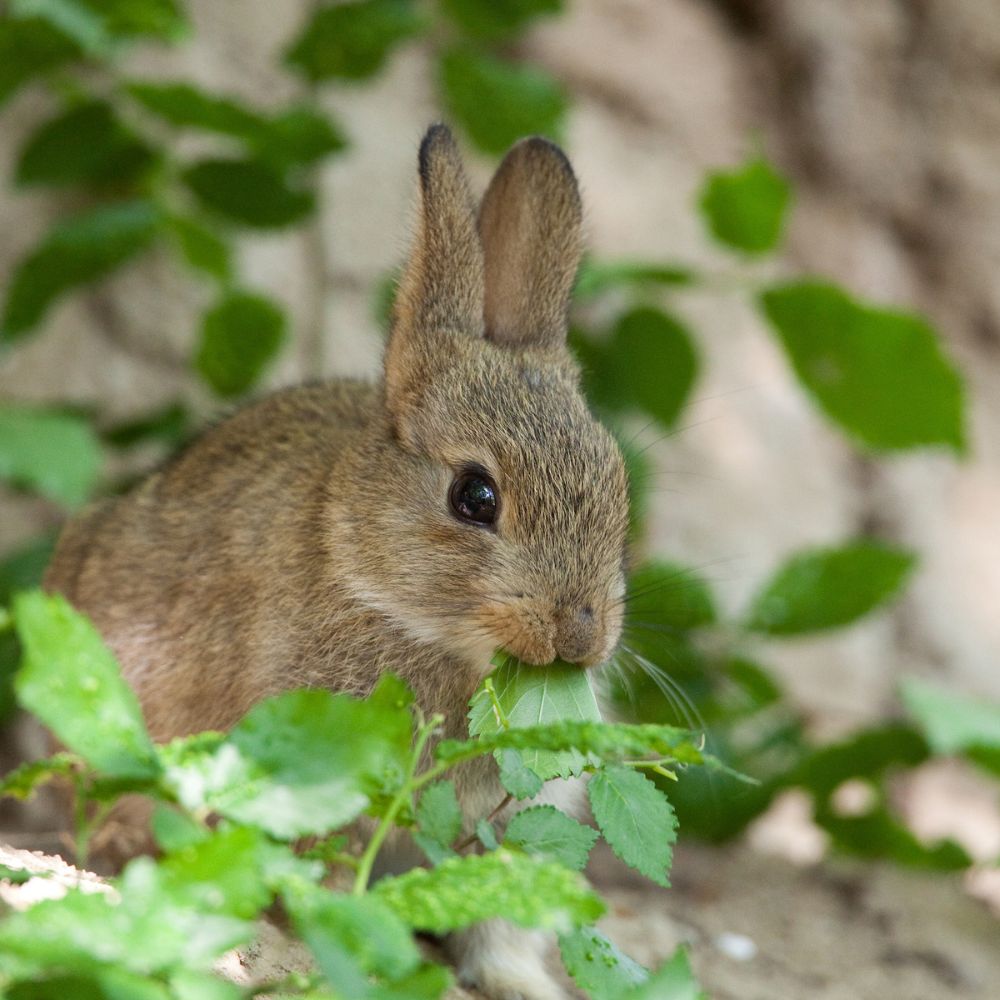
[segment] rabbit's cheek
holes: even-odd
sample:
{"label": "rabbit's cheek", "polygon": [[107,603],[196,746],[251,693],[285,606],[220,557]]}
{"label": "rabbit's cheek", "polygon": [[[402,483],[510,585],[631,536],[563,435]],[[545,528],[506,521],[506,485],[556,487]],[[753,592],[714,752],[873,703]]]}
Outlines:
{"label": "rabbit's cheek", "polygon": [[537,609],[515,601],[498,600],[483,603],[475,617],[476,625],[494,638],[496,648],[504,649],[523,661],[533,665],[543,665],[552,662],[556,656],[554,640],[554,625],[550,618],[540,613]]}

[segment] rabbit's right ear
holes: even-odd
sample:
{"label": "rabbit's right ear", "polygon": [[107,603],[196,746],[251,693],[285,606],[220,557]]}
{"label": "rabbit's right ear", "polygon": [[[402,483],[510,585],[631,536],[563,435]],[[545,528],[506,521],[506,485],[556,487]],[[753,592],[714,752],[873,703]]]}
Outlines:
{"label": "rabbit's right ear", "polygon": [[484,268],[483,254],[475,219],[475,206],[456,143],[446,125],[432,125],[422,141],[419,156],[420,206],[416,239],[397,292],[391,331],[385,354],[386,401],[391,414],[398,416],[416,399],[448,351],[448,341],[455,336],[483,337]]}

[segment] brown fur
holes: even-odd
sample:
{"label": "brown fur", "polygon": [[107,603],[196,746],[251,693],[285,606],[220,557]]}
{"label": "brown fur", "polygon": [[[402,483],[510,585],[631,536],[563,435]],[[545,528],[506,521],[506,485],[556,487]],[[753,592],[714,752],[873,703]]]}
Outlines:
{"label": "brown fur", "polygon": [[[417,238],[401,287],[381,383],[343,381],[286,390],[247,407],[216,427],[126,496],[102,502],[66,527],[46,581],[94,619],[139,695],[152,735],[159,740],[208,728],[227,728],[266,695],[305,684],[366,694],[383,671],[395,671],[411,685],[424,711],[444,713],[449,735],[464,735],[467,703],[499,646],[536,665],[560,656],[589,666],[608,657],[620,632],[627,503],[624,464],[613,440],[588,412],[565,341],[567,302],[580,251],[580,207],[573,173],[560,151],[542,139],[523,140],[507,155],[484,199],[478,221],[457,150],[447,128],[430,129],[420,155],[421,206]],[[487,468],[499,486],[500,513],[495,532],[457,520],[448,509],[451,478],[469,462]],[[460,776],[459,791],[467,814],[481,813],[501,796],[490,760]]]}

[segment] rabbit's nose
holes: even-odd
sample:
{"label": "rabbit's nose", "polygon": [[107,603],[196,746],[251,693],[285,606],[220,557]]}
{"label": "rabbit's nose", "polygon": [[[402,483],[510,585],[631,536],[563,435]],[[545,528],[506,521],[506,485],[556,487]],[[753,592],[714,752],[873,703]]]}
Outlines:
{"label": "rabbit's nose", "polygon": [[599,628],[593,608],[589,604],[571,608],[559,609],[556,614],[556,630],[555,645],[557,654],[561,659],[573,663],[584,661],[592,654],[597,644]]}

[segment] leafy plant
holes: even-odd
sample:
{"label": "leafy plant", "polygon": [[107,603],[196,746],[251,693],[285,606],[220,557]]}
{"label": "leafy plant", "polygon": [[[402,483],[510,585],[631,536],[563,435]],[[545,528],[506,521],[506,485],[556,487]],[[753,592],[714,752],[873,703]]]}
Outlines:
{"label": "leafy plant", "polygon": [[[293,691],[263,701],[227,734],[205,732],[156,747],[146,732],[137,701],[93,626],[59,597],[26,590],[15,597],[10,616],[25,652],[15,683],[19,700],[45,723],[68,749],[47,760],[28,764],[4,777],[0,793],[24,797],[54,777],[71,783],[77,800],[78,845],[84,857],[91,834],[123,793],[144,795],[158,803],[153,825],[163,858],[136,858],[113,883],[116,897],[73,890],[0,920],[0,988],[12,998],[72,987],[75,995],[187,998],[192,996],[249,997],[275,992],[276,984],[239,988],[210,979],[211,964],[225,951],[251,942],[255,918],[278,899],[315,959],[317,971],[280,985],[281,995],[439,997],[451,980],[446,969],[423,962],[412,935],[419,931],[444,933],[495,917],[559,932],[566,969],[593,997],[637,997],[662,975],[694,994],[688,966],[672,963],[652,977],[591,927],[605,906],[579,874],[598,835],[550,805],[530,807],[514,817],[501,837],[469,854],[473,839],[461,837],[478,818],[462,816],[448,772],[471,759],[506,748],[534,764],[572,759],[591,775],[590,796],[600,831],[622,860],[665,885],[676,823],[665,795],[641,773],[712,765],[684,731],[672,727],[603,724],[587,709],[537,718],[510,718],[491,683],[476,700],[487,702],[497,725],[463,741],[438,739],[441,717],[425,718],[400,680],[386,674],[366,700],[322,690]],[[370,883],[376,859],[394,825],[411,830],[433,865]],[[374,822],[373,832],[358,854],[331,837],[364,815]],[[295,854],[292,844],[306,834],[336,846],[316,852],[326,863]],[[569,694],[566,673],[556,669],[546,685],[558,707]],[[339,893],[319,885],[326,874],[351,887]],[[528,692],[521,700],[542,705],[546,697]]]}

